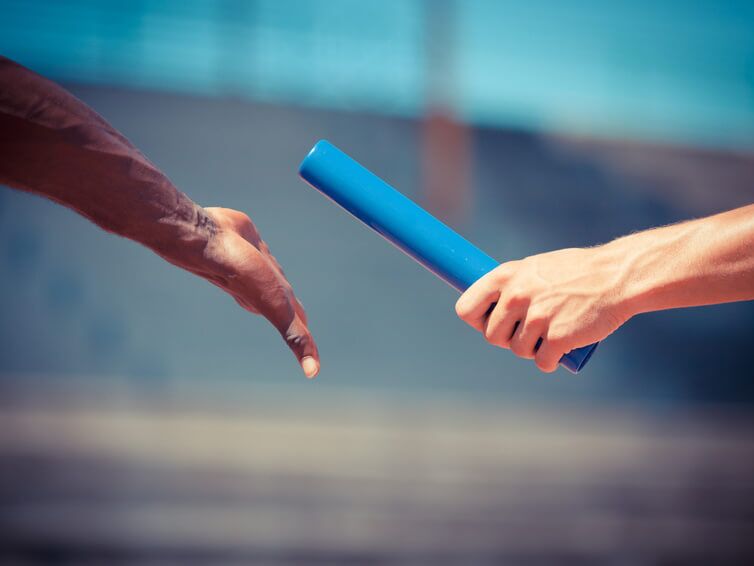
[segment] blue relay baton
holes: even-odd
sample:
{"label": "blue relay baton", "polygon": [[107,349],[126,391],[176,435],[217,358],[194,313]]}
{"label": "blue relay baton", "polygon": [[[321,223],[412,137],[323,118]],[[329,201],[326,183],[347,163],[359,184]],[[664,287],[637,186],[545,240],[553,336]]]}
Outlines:
{"label": "blue relay baton", "polygon": [[[315,188],[363,222],[398,248],[460,292],[464,291],[480,278],[498,266],[499,262],[492,258],[340,150],[325,140],[321,140],[313,148],[300,165],[299,172],[301,177]],[[578,373],[588,362],[598,343],[572,350],[562,357],[559,364],[574,373]]]}

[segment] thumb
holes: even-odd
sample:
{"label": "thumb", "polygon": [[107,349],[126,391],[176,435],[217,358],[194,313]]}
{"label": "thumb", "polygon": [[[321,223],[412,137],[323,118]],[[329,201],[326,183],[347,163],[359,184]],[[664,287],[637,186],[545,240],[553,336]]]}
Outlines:
{"label": "thumb", "polygon": [[318,350],[315,342],[306,324],[297,312],[290,324],[281,334],[286,343],[298,360],[306,377],[312,379],[318,374],[320,367],[320,362]]}

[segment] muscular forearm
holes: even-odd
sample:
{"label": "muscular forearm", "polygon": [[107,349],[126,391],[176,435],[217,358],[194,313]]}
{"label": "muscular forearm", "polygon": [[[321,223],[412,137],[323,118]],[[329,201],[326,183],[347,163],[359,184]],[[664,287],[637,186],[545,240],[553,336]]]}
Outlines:
{"label": "muscular forearm", "polygon": [[0,183],[45,196],[79,212],[106,230],[142,243],[167,259],[188,268],[205,263],[203,256],[213,229],[212,221],[204,210],[182,193],[139,151],[95,112],[56,84],[4,58],[0,59]]}
{"label": "muscular forearm", "polygon": [[710,217],[629,235],[604,246],[604,252],[616,258],[619,272],[619,290],[628,315],[666,309],[754,299],[754,204]]}
{"label": "muscular forearm", "polygon": [[90,108],[57,85],[0,56],[0,183],[43,195],[79,212],[106,230],[131,239],[145,245],[172,263],[207,279],[227,292],[245,309],[264,316],[277,328],[309,377],[316,375],[319,365],[317,349],[308,329],[304,310],[279,266],[248,216],[240,212],[221,208],[203,208],[195,204],[126,139]]}

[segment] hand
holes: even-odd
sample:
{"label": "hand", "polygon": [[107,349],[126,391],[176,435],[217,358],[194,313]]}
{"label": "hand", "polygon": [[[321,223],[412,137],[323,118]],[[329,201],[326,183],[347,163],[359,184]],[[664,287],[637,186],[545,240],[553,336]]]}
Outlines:
{"label": "hand", "polygon": [[248,216],[241,212],[224,208],[205,208],[204,210],[214,223],[216,232],[212,237],[205,252],[208,257],[207,265],[219,266],[219,269],[203,269],[187,268],[210,281],[231,295],[240,306],[253,313],[262,315],[274,325],[298,360],[306,376],[311,379],[318,373],[320,365],[318,350],[307,326],[307,318],[302,305],[297,299],[280,266]]}
{"label": "hand", "polygon": [[477,281],[461,296],[456,305],[456,312],[461,319],[481,333],[490,344],[509,349],[520,357],[536,360],[537,367],[548,373],[557,369],[560,358],[571,350],[602,340],[630,318],[622,294],[624,278],[620,258],[609,246],[587,249],[564,249],[503,264]]}

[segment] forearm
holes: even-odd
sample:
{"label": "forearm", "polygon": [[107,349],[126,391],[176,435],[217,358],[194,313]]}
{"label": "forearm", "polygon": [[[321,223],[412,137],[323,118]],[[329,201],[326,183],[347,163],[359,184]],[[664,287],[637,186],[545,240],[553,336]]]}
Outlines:
{"label": "forearm", "polygon": [[43,195],[79,212],[106,230],[142,243],[170,262],[207,279],[230,294],[243,308],[266,317],[282,335],[309,378],[319,371],[318,351],[307,326],[305,313],[279,266],[248,216],[240,212],[221,208],[203,208],[195,204],[126,139],[91,109],[59,86],[0,56],[0,183]]}
{"label": "forearm", "polygon": [[457,302],[456,311],[460,318],[485,336],[488,343],[512,350],[517,356],[535,359],[539,368],[547,372],[554,371],[563,355],[574,349],[603,340],[634,315],[651,311],[742,300],[754,299],[754,204],[715,216],[633,234],[594,248],[567,248],[504,263],[474,283]]}
{"label": "forearm", "polygon": [[200,266],[214,229],[212,222],[204,210],[175,188],[168,178],[108,123],[83,103],[55,84],[5,59],[0,59],[0,183],[45,196],[79,212],[106,230],[142,243],[167,259],[185,267]]}
{"label": "forearm", "polygon": [[646,231],[621,238],[604,246],[605,252],[614,257],[619,265],[619,285],[624,307],[629,316],[639,313],[666,309],[754,299],[754,204],[710,217]]}

